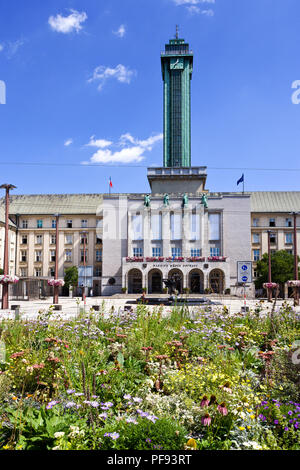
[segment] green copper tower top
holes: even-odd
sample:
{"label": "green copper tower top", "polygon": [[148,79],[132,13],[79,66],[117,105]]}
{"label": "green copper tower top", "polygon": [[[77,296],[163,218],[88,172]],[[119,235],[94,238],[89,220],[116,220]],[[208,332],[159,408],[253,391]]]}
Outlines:
{"label": "green copper tower top", "polygon": [[189,49],[189,45],[182,39],[178,39],[178,28],[176,28],[176,35],[175,39],[171,39],[165,46],[165,50],[161,55],[162,74],[164,85],[164,167],[191,167],[191,82],[193,67],[193,54]]}

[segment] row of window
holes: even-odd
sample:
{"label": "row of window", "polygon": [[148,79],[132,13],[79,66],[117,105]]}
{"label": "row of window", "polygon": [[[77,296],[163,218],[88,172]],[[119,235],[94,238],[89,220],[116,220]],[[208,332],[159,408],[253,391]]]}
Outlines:
{"label": "row of window", "polygon": [[[80,234],[80,244],[88,244],[88,234]],[[73,234],[66,234],[65,237],[65,244],[73,244]],[[43,235],[39,234],[35,236],[35,244],[41,245],[43,242]],[[26,234],[22,234],[21,239],[21,244],[23,245],[27,245],[28,243],[28,235]],[[56,244],[56,235],[52,234],[50,236],[50,244]],[[96,237],[96,244],[102,244],[102,240],[98,237]]]}
{"label": "row of window", "polygon": [[[97,277],[101,277],[102,275],[102,268],[100,267],[95,267],[94,272],[94,276]],[[28,272],[27,268],[20,268],[20,269],[19,273],[20,277],[26,277],[28,276]],[[42,268],[35,268],[34,271],[34,276],[37,277],[42,277]],[[52,266],[50,269],[49,267],[48,276],[50,277],[54,277],[55,275],[55,270]]]}
{"label": "row of window", "polygon": [[[293,233],[291,232],[286,232],[284,235],[285,240],[285,244],[293,244]],[[259,233],[253,233],[252,236],[253,243],[260,243],[261,241],[261,234]],[[276,244],[277,242],[277,234],[275,233],[271,233],[270,236],[270,243],[272,244]]]}
{"label": "row of window", "polygon": [[[72,262],[73,258],[73,250],[69,249],[68,249],[64,251],[65,261],[70,262]],[[41,250],[36,250],[34,256],[35,263],[36,262],[42,262],[43,258],[43,254]],[[83,262],[87,260],[88,256],[88,251],[87,249],[85,250],[80,250],[80,261]],[[20,262],[27,262],[28,256],[28,254],[26,250],[21,250],[20,253]],[[95,258],[96,262],[101,262],[102,260],[102,249],[100,249],[95,251]],[[50,253],[50,259],[49,257],[50,262],[55,262],[56,260],[56,250],[50,250],[49,255]]]}
{"label": "row of window", "polygon": [[[65,219],[65,227],[68,228],[73,228],[73,222],[71,219],[67,219],[66,221]],[[43,228],[43,219],[36,219],[36,228]],[[88,228],[88,220],[86,219],[82,219],[81,222],[81,228]],[[24,229],[28,229],[28,220],[23,219],[21,225],[22,228]],[[52,228],[56,228],[56,219],[52,219],[51,222],[51,226]]]}
{"label": "row of window", "polygon": [[[172,249],[171,253],[172,257],[181,257],[182,255],[182,249],[178,247],[172,247]],[[133,250],[133,256],[136,257],[143,257],[143,248],[141,247],[134,247]],[[161,247],[152,247],[152,256],[155,257],[160,257],[162,256]],[[220,251],[219,247],[211,247],[210,250],[210,256],[220,256]],[[191,257],[200,257],[201,255],[201,249],[191,249],[190,254]]]}
{"label": "row of window", "polygon": [[[293,219],[291,218],[286,218],[285,221],[285,227],[293,227]],[[268,226],[271,227],[276,227],[276,218],[269,218],[269,221]],[[253,218],[252,225],[255,227],[259,227],[260,225],[260,219],[258,218]],[[263,224],[264,226],[266,225],[264,224]]]}
{"label": "row of window", "polygon": [[[253,252],[253,261],[257,262],[258,261],[260,260],[261,256],[261,250],[257,249],[254,249]],[[291,249],[287,249],[286,252],[290,254],[293,254],[293,250]],[[271,254],[271,255],[275,253],[277,251],[275,250],[270,250]]]}

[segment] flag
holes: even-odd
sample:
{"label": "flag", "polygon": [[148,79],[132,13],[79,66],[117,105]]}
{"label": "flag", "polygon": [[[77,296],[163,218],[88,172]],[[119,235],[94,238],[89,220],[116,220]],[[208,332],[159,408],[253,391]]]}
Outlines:
{"label": "flag", "polygon": [[111,189],[113,186],[111,179],[110,177],[110,182],[109,185]]}
{"label": "flag", "polygon": [[242,174],[241,178],[237,181],[237,185],[238,185],[243,182],[244,182],[244,174]]}

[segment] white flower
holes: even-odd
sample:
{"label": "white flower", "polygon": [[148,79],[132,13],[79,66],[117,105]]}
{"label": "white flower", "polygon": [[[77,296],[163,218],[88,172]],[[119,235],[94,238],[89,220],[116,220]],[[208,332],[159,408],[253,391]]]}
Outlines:
{"label": "white flower", "polygon": [[65,432],[56,432],[55,434],[54,432],[54,436],[57,440],[58,439],[64,436],[65,434]]}

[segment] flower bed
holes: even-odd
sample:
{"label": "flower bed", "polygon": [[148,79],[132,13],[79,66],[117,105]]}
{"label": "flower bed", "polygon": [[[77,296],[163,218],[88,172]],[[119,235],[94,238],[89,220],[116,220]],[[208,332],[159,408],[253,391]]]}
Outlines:
{"label": "flower bed", "polygon": [[0,275],[0,284],[14,284],[19,282],[19,278],[17,276],[7,275]]}
{"label": "flower bed", "polygon": [[264,289],[274,289],[279,287],[280,286],[276,283],[272,283],[272,282],[270,283],[264,283],[263,286]]}
{"label": "flower bed", "polygon": [[48,285],[54,287],[63,287],[65,284],[66,283],[62,280],[56,279],[51,279],[47,281]]}
{"label": "flower bed", "polygon": [[103,305],[98,315],[91,311],[73,320],[51,319],[52,311],[41,313],[36,320],[4,320],[1,325],[1,341],[5,341],[6,359],[0,363],[0,449],[21,450],[120,450],[227,450],[231,449],[266,450],[280,450],[299,449],[299,374],[295,344],[300,335],[299,316],[287,305],[275,312],[271,320],[268,315],[259,316],[256,310],[264,308],[258,303],[255,311],[245,314],[228,315],[225,308],[215,306],[216,311],[209,313],[202,308],[195,310],[191,319],[176,307],[164,317],[160,308],[150,312],[146,306],[139,305],[134,312],[106,310]]}
{"label": "flower bed", "polygon": [[291,280],[287,282],[288,286],[291,287],[300,287],[300,280]]}

